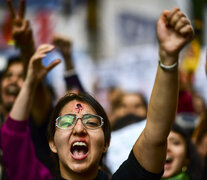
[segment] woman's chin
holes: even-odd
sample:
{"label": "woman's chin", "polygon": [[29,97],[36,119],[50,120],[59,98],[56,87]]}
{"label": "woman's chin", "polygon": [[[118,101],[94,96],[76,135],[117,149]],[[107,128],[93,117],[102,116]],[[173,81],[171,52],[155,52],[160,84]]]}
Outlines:
{"label": "woman's chin", "polygon": [[164,172],[164,173],[162,177],[163,178],[168,178],[172,176],[172,173],[168,172]]}

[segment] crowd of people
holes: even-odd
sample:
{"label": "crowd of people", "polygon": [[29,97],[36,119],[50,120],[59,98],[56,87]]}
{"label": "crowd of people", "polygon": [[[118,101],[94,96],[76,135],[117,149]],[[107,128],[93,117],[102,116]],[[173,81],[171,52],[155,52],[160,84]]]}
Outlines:
{"label": "crowd of people", "polygon": [[[141,92],[126,92],[116,87],[110,88],[108,96],[110,110],[106,112],[99,102],[85,90],[74,69],[71,53],[72,49],[72,42],[66,37],[55,35],[51,44],[43,44],[36,48],[29,21],[24,18],[25,10],[25,1],[21,0],[20,7],[17,14],[13,8],[11,0],[7,1],[13,22],[12,32],[16,47],[20,50],[20,54],[8,59],[7,68],[2,72],[0,82],[0,139],[1,157],[0,180],[41,180],[60,179],[75,180],[84,179],[88,180],[97,179],[135,179],[150,180],[154,179],[195,180],[203,180],[207,178],[206,172],[207,160],[207,113],[204,99],[191,88],[185,88],[179,78],[179,55],[181,51],[194,37],[194,32],[191,23],[184,13],[178,8],[163,11],[157,22],[157,36],[159,48],[158,54],[159,58],[156,76],[149,103]],[[60,63],[64,63],[65,69],[65,76],[63,80],[66,88],[64,97],[58,97],[54,88],[55,84],[50,85],[44,77]],[[46,66],[41,60],[55,49],[62,54],[64,62],[54,58]]]}

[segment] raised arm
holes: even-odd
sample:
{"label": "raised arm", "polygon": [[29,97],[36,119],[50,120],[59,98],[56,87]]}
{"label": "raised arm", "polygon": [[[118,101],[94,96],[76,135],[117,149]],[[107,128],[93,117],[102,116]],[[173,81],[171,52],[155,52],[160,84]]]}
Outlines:
{"label": "raised arm", "polygon": [[54,48],[54,46],[45,44],[40,46],[32,57],[29,63],[27,74],[25,81],[21,90],[14,104],[10,113],[11,117],[17,120],[24,120],[28,117],[32,107],[32,103],[34,99],[36,91],[37,86],[38,84],[47,73],[55,66],[60,63],[60,60],[56,60],[52,62],[49,66],[45,67],[43,66],[41,61],[46,55],[46,53],[52,51]]}
{"label": "raised arm", "polygon": [[60,35],[56,34],[53,37],[53,43],[58,50],[60,51],[64,58],[65,66],[65,70],[64,77],[67,88],[67,91],[78,91],[85,92],[85,90],[82,84],[79,79],[78,75],[75,70],[75,68],[73,64],[72,53],[72,43],[70,39],[65,36]]}
{"label": "raised arm", "polygon": [[193,35],[193,30],[191,25],[189,21],[185,15],[177,8],[173,8],[173,9],[169,11],[165,10],[161,15],[158,21],[157,26],[157,36],[159,43],[159,57],[160,62],[158,66],[156,77],[154,85],[149,104],[147,116],[147,123],[145,128],[141,135],[133,147],[133,151],[136,158],[143,167],[147,170],[154,173],[159,173],[163,170],[166,157],[167,139],[170,130],[175,118],[177,104],[178,102],[178,68],[176,64],[178,60],[180,50],[192,39]]}

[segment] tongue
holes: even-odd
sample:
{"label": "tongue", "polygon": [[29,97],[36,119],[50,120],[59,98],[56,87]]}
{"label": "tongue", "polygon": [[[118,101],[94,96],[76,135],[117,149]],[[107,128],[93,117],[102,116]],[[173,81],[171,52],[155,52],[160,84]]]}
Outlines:
{"label": "tongue", "polygon": [[85,156],[85,154],[86,154],[84,150],[77,150],[77,149],[73,151],[73,155],[77,158],[81,158]]}

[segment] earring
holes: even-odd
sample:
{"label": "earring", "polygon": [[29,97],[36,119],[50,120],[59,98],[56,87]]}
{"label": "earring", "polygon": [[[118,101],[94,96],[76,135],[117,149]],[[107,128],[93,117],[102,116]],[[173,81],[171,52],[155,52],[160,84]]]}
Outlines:
{"label": "earring", "polygon": [[182,172],[186,172],[187,168],[187,166],[183,166],[182,168]]}

